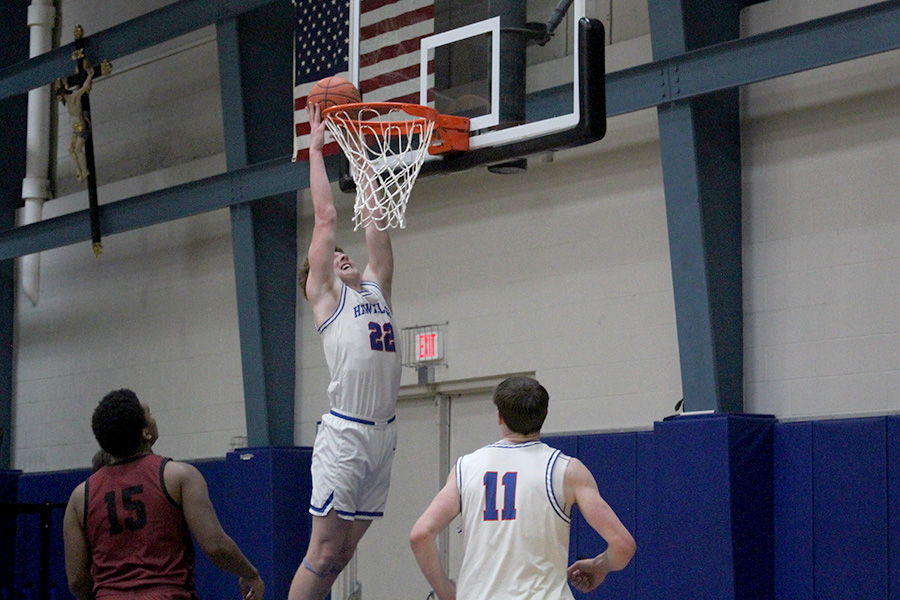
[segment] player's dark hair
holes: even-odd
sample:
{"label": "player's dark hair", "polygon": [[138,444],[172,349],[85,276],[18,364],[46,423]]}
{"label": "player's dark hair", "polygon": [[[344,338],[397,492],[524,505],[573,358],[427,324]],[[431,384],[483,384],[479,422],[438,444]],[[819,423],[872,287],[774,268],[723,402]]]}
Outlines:
{"label": "player's dark hair", "polygon": [[500,383],[495,390],[493,401],[507,427],[513,432],[525,435],[540,431],[547,415],[549,396],[545,388],[533,378],[522,376],[513,376]]}
{"label": "player's dark hair", "polygon": [[[304,298],[308,299],[306,289],[306,285],[310,269],[308,255],[304,260],[298,274],[298,284],[302,291]],[[343,249],[338,246],[335,246],[335,252],[343,253]]]}
{"label": "player's dark hair", "polygon": [[120,389],[108,393],[100,402],[93,412],[92,421],[92,429],[96,439],[101,448],[112,456],[118,458],[126,457],[138,451],[143,441],[143,430],[147,425],[146,416],[143,408],[135,393],[128,389]]}

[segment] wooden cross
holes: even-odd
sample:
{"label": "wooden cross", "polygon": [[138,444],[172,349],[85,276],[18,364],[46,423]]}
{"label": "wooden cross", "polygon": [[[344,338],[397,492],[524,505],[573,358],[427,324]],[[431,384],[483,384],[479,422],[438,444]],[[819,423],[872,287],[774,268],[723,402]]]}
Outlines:
{"label": "wooden cross", "polygon": [[94,76],[110,74],[112,68],[110,63],[104,61],[99,65],[92,65],[85,55],[86,42],[81,25],[76,25],[74,35],[74,50],[72,56],[76,68],[74,74],[57,80],[56,87],[57,98],[67,107],[72,127],[72,135],[69,151],[76,169],[77,180],[86,182],[88,190],[93,253],[97,258],[102,253],[102,249],[94,158],[93,138],[91,128],[90,91]]}

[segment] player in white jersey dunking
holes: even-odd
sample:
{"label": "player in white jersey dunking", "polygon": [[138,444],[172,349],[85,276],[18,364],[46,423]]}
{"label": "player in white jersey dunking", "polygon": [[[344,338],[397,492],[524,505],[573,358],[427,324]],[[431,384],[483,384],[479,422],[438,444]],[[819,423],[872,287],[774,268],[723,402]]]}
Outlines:
{"label": "player in white jersey dunking", "polygon": [[[504,439],[460,458],[446,483],[412,529],[410,541],[419,566],[440,600],[562,600],[574,598],[566,580],[582,593],[592,591],[602,583],[609,572],[625,569],[635,551],[634,539],[599,493],[595,478],[577,458],[571,458],[540,441],[540,430],[547,415],[548,393],[536,380],[528,377],[510,377],[498,386],[493,397]],[[607,550],[593,558],[578,560],[567,568],[571,510],[576,504],[590,526],[609,544]],[[464,556],[456,588],[440,564],[435,539],[459,513],[464,540]]]}
{"label": "player in white jersey dunking", "polygon": [[358,544],[373,519],[381,517],[386,503],[397,434],[394,418],[401,374],[401,357],[395,342],[390,303],[393,262],[392,246],[388,232],[371,223],[365,230],[368,264],[362,274],[347,255],[336,245],[337,215],[322,153],[325,128],[317,107],[308,107],[310,124],[310,189],[316,217],[307,259],[299,275],[299,283],[312,308],[313,317],[322,339],[331,379],[328,389],[331,410],[324,417],[314,445],[311,470],[313,483],[310,510],[314,518],[308,550],[293,579],[288,600],[320,600],[326,596],[338,575],[351,559]]}

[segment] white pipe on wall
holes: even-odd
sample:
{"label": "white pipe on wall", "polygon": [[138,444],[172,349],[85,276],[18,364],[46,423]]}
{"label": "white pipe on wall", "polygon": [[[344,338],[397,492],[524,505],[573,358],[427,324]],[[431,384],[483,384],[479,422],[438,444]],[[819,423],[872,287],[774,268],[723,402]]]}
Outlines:
{"label": "white pipe on wall", "polygon": [[[23,181],[22,194],[25,205],[22,226],[42,220],[43,203],[50,198],[49,166],[50,156],[50,116],[51,86],[46,86],[30,90],[28,94],[26,164],[26,175]],[[33,58],[52,49],[53,38],[52,34],[56,13],[52,0],[33,0],[28,9],[27,23],[30,29],[30,43],[29,56]],[[38,304],[40,285],[40,254],[33,254],[20,258],[20,282],[22,289],[33,305]]]}

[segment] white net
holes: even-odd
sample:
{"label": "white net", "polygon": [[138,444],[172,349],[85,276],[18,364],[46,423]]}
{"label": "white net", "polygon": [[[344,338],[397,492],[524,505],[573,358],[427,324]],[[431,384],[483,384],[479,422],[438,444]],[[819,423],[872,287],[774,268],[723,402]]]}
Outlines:
{"label": "white net", "polygon": [[372,223],[380,230],[405,226],[405,211],[412,188],[430,146],[435,124],[434,120],[410,116],[399,108],[377,108],[367,107],[354,114],[339,110],[326,115],[325,123],[350,163],[352,175],[356,186],[356,198],[354,208],[354,230]]}

